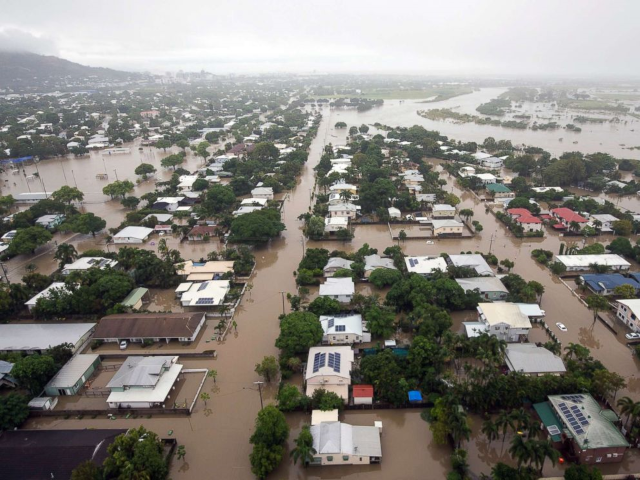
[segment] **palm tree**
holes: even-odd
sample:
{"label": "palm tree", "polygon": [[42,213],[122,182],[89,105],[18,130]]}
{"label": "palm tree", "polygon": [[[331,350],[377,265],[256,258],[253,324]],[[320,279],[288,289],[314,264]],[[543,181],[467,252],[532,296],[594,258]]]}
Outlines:
{"label": "palm tree", "polygon": [[490,446],[492,441],[498,439],[500,435],[499,432],[499,426],[489,418],[483,422],[482,429],[481,428],[482,433],[486,436]]}
{"label": "palm tree", "polygon": [[295,446],[290,453],[290,455],[293,459],[295,465],[299,459],[300,460],[305,468],[309,463],[313,461],[313,455],[317,453],[313,446],[313,437],[310,431],[310,426],[304,425],[299,435],[294,442]]}
{"label": "palm tree", "polygon": [[521,407],[517,410],[513,410],[510,414],[512,421],[515,426],[515,428],[519,433],[527,429],[531,423],[530,416],[525,409]]}
{"label": "palm tree", "polygon": [[522,464],[527,463],[531,463],[534,459],[533,444],[529,441],[525,441],[522,436],[516,435],[513,439],[511,443],[511,447],[509,449],[509,454],[517,460],[518,469],[520,470]]}
{"label": "palm tree", "polygon": [[454,442],[455,448],[459,449],[462,441],[470,439],[471,430],[469,426],[466,413],[458,406],[454,406],[454,411],[448,420],[449,424],[449,432]]}
{"label": "palm tree", "polygon": [[626,396],[619,399],[616,404],[619,409],[620,407],[620,415],[626,415],[627,417],[625,424],[625,429],[634,411],[636,404],[630,397]]}
{"label": "palm tree", "polygon": [[504,445],[505,440],[507,432],[511,429],[514,429],[513,419],[506,410],[501,410],[495,422],[498,426],[502,433],[503,437],[502,444]]}
{"label": "palm tree", "polygon": [[200,399],[204,401],[205,407],[207,404],[207,400],[209,400],[211,398],[209,394],[206,392],[201,392],[200,395]]}
{"label": "palm tree", "polygon": [[54,259],[59,261],[59,268],[62,269],[65,264],[71,263],[78,257],[78,253],[73,245],[66,243],[61,243],[57,248],[54,257]]}
{"label": "palm tree", "polygon": [[554,467],[560,457],[559,451],[555,449],[550,441],[547,439],[538,441],[536,450],[539,456],[540,466],[540,475],[542,478],[544,465],[546,459],[550,459]]}

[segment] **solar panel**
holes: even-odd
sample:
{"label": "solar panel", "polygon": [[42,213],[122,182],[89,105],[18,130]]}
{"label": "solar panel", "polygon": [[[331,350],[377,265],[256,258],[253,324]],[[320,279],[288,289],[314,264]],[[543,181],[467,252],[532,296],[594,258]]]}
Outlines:
{"label": "solar panel", "polygon": [[329,319],[328,324],[328,328],[330,328],[334,327],[334,318],[330,318],[332,319]]}
{"label": "solar panel", "polygon": [[319,367],[323,368],[326,364],[326,353],[321,353],[320,356]]}
{"label": "solar panel", "polygon": [[577,427],[576,429],[575,427],[575,432],[580,435],[581,435],[585,433],[583,429],[579,427]]}
{"label": "solar panel", "polygon": [[586,426],[587,426],[589,425],[589,421],[585,419],[586,420],[582,420],[580,421],[581,425]]}
{"label": "solar panel", "polygon": [[338,325],[335,327],[335,331],[338,332],[345,332],[346,330],[346,326],[344,325]]}
{"label": "solar panel", "polygon": [[201,298],[196,301],[196,305],[210,305],[214,304],[214,298],[212,297],[205,297]]}
{"label": "solar panel", "polygon": [[547,429],[550,435],[559,435],[561,432],[559,428],[555,425],[552,425],[547,428]]}
{"label": "solar panel", "polygon": [[333,367],[335,372],[339,372],[340,370],[341,358],[341,354],[339,353],[335,353],[334,356],[334,365]]}
{"label": "solar panel", "polygon": [[[559,403],[558,406],[561,408],[566,407],[566,403],[562,402],[563,403]],[[566,397],[561,397],[564,398]]]}
{"label": "solar panel", "polygon": [[329,356],[328,361],[328,365],[331,369],[332,368],[334,367],[334,363],[335,357],[334,353],[329,353],[328,356]]}
{"label": "solar panel", "polygon": [[197,291],[200,291],[206,288],[207,286],[207,282],[203,282],[205,283],[202,283],[199,287]]}
{"label": "solar panel", "polygon": [[320,353],[316,353],[314,357],[313,373],[316,373],[319,369],[320,355],[321,355]]}

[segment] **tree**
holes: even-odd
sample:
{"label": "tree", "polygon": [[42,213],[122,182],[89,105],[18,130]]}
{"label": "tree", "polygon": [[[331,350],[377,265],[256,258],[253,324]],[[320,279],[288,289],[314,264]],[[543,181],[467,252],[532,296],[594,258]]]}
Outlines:
{"label": "tree", "polygon": [[276,340],[275,344],[277,348],[281,349],[285,355],[292,356],[301,353],[306,353],[309,348],[320,343],[323,335],[323,330],[317,316],[312,313],[304,312],[293,312],[283,317],[280,323],[280,334]]}
{"label": "tree", "polygon": [[468,221],[469,219],[470,218],[474,216],[474,213],[472,209],[462,209],[459,211],[459,215],[464,218]]}
{"label": "tree", "polygon": [[289,432],[289,428],[283,413],[278,410],[274,405],[268,405],[259,411],[255,425],[255,430],[250,439],[250,443],[254,445],[259,444],[263,444],[268,446],[281,445],[288,438]]}
{"label": "tree", "polygon": [[508,273],[515,265],[516,264],[512,261],[508,259],[505,259],[501,261],[500,264],[506,268],[507,268]]}
{"label": "tree", "polygon": [[336,315],[340,313],[341,309],[340,303],[336,300],[325,296],[319,296],[310,303],[308,308],[309,312],[310,312],[318,316],[325,315]]}
{"label": "tree", "polygon": [[520,469],[523,464],[527,463],[531,463],[534,459],[534,453],[533,451],[534,445],[530,439],[525,441],[521,435],[515,435],[512,440],[511,445],[509,449],[509,454],[517,461],[518,469]]}
{"label": "tree", "polygon": [[125,208],[129,208],[130,209],[135,210],[140,201],[141,200],[134,196],[129,196],[121,199],[121,203]]}
{"label": "tree", "polygon": [[483,422],[481,430],[483,434],[487,437],[490,446],[492,441],[498,439],[500,435],[499,432],[499,428],[498,424],[494,422],[489,418]]}
{"label": "tree", "polygon": [[350,136],[354,136],[358,134],[358,127],[354,126],[351,126],[349,130],[349,134]]}
{"label": "tree", "polygon": [[300,404],[302,400],[302,395],[298,387],[295,385],[287,383],[283,383],[281,386],[277,396],[278,405],[278,409],[284,412],[292,411],[296,409]]}
{"label": "tree", "polygon": [[337,409],[341,410],[344,406],[344,402],[342,398],[334,392],[330,392],[322,388],[317,388],[313,393],[311,399],[311,403],[313,408],[323,411],[329,411]]}
{"label": "tree", "polygon": [[602,480],[603,478],[602,474],[596,467],[590,468],[585,465],[577,465],[573,464],[565,470],[564,477],[565,480]]}
{"label": "tree", "polygon": [[209,183],[206,179],[202,178],[197,178],[199,179],[196,179],[192,186],[192,190],[195,191],[202,191],[207,189],[209,185]]}
{"label": "tree", "polygon": [[368,132],[369,131],[369,127],[365,124],[362,124],[358,129],[359,133],[364,134]]}
{"label": "tree", "polygon": [[73,262],[78,256],[78,254],[75,248],[72,244],[62,243],[57,246],[54,256],[55,260],[59,261],[59,269],[62,269],[65,265]]}
{"label": "tree", "polygon": [[586,299],[587,307],[592,311],[594,316],[592,321],[595,323],[597,319],[597,315],[599,311],[608,310],[609,308],[609,303],[605,296],[593,295]]}
{"label": "tree", "polygon": [[27,396],[13,392],[6,395],[0,396],[0,431],[11,430],[22,425],[29,415],[29,409],[28,405],[29,399]]}
{"label": "tree", "polygon": [[631,299],[636,298],[636,289],[632,285],[628,284],[622,284],[614,287],[614,295],[622,299]]}
{"label": "tree", "polygon": [[60,228],[64,230],[65,229],[77,233],[87,234],[91,233],[94,238],[95,234],[106,227],[106,221],[90,212],[83,214],[77,215],[69,219],[63,223]]}
{"label": "tree", "polygon": [[18,229],[17,233],[9,245],[8,252],[14,255],[34,253],[38,247],[49,242],[52,238],[52,234],[44,228],[39,226],[35,226],[22,229]]}
{"label": "tree", "polygon": [[606,248],[608,250],[612,253],[622,255],[626,257],[634,257],[634,250],[632,245],[628,238],[618,237],[611,242]]}
{"label": "tree", "polygon": [[299,435],[294,442],[295,446],[290,453],[290,455],[296,465],[299,459],[302,463],[305,468],[309,463],[313,461],[313,455],[317,453],[313,446],[313,437],[310,431],[310,427],[308,425],[304,425]]}
{"label": "tree", "polygon": [[562,263],[558,261],[554,261],[550,266],[550,269],[554,275],[560,275],[566,272],[566,266]]}
{"label": "tree", "polygon": [[260,363],[256,364],[255,371],[258,375],[262,376],[266,382],[270,382],[277,377],[278,372],[279,368],[277,359],[273,356],[265,356]]}
{"label": "tree", "polygon": [[399,233],[398,235],[398,239],[404,243],[407,239],[408,238],[407,234],[403,228]]}
{"label": "tree", "polygon": [[186,455],[186,449],[184,445],[179,445],[177,449],[177,456],[178,460],[183,459]]}
{"label": "tree", "polygon": [[285,226],[280,220],[280,212],[273,209],[265,209],[242,215],[234,219],[231,224],[229,240],[232,243],[247,243],[252,244],[265,243],[279,235],[281,231],[285,230]]}
{"label": "tree", "polygon": [[313,240],[317,240],[321,239],[324,235],[325,222],[323,218],[315,215],[310,217],[305,227],[305,232],[308,237]]}
{"label": "tree", "polygon": [[206,407],[207,403],[207,400],[210,400],[211,397],[210,396],[207,392],[201,392],[199,397],[204,403]]}
{"label": "tree", "polygon": [[102,477],[100,468],[91,460],[87,460],[77,466],[72,472],[71,476],[71,480],[100,480],[104,477]]}
{"label": "tree", "polygon": [[339,121],[338,123],[337,121],[334,127],[336,128],[334,129],[343,129],[347,127],[347,124],[345,122]]}
{"label": "tree", "polygon": [[260,479],[263,479],[280,464],[285,449],[280,445],[269,446],[259,443],[254,445],[253,449],[250,455],[251,471],[255,475]]}
{"label": "tree", "polygon": [[299,269],[320,270],[324,268],[327,264],[329,260],[329,251],[325,249],[321,248],[308,248],[303,259],[302,260],[299,265]]}
{"label": "tree", "polygon": [[207,158],[210,154],[207,150],[210,146],[210,143],[206,141],[203,141],[198,144],[196,151],[197,155],[203,157],[203,163],[205,163]]}
{"label": "tree", "polygon": [[84,193],[77,188],[65,185],[52,193],[52,197],[57,201],[69,204],[74,201],[82,201],[84,197]]}
{"label": "tree", "polygon": [[387,339],[391,337],[395,331],[395,316],[393,312],[376,306],[373,306],[365,311],[365,319],[367,323],[367,328],[371,333],[373,335],[378,336],[384,339]]}
{"label": "tree", "polygon": [[180,154],[174,154],[166,157],[161,160],[161,166],[165,168],[173,168],[174,171],[178,165],[181,165],[184,161],[184,155]]}
{"label": "tree", "polygon": [[202,203],[202,208],[209,214],[219,214],[228,210],[236,202],[236,197],[232,189],[228,186],[217,184],[215,184],[208,189],[206,193],[205,198]]}
{"label": "tree", "polygon": [[626,387],[626,381],[622,376],[615,372],[611,372],[605,369],[595,370],[593,374],[592,383],[592,390],[604,400],[611,395],[614,401],[618,391],[621,389]]}
{"label": "tree", "polygon": [[399,271],[395,269],[385,268],[377,268],[371,273],[369,277],[369,281],[378,288],[383,288],[394,284],[402,279],[402,275]]}
{"label": "tree", "polygon": [[70,343],[63,343],[50,348],[46,351],[46,355],[50,356],[53,360],[56,367],[58,369],[62,368],[73,356],[73,350],[74,346]]}
{"label": "tree", "polygon": [[128,180],[120,181],[118,180],[107,185],[103,189],[103,194],[108,195],[113,199],[115,197],[120,197],[124,198],[127,193],[131,192],[134,188],[134,184]]}
{"label": "tree", "polygon": [[157,149],[163,149],[163,150],[165,153],[167,149],[171,147],[171,145],[172,145],[170,141],[165,139],[160,139],[162,140],[158,140],[155,145]]}
{"label": "tree", "polygon": [[627,220],[620,220],[614,221],[611,225],[613,230],[616,235],[623,236],[628,236],[632,233],[633,229],[633,225],[631,221]]}
{"label": "tree", "polygon": [[115,441],[107,448],[108,455],[103,464],[105,478],[165,480],[168,473],[168,468],[164,457],[163,446],[158,435],[141,427],[133,428],[116,437]]}
{"label": "tree", "polygon": [[134,171],[135,174],[141,176],[145,181],[148,177],[148,176],[153,174],[156,172],[156,168],[153,165],[145,163],[142,163],[136,167]]}
{"label": "tree", "polygon": [[10,374],[24,387],[28,389],[33,395],[37,395],[56,372],[56,366],[53,357],[46,355],[33,354],[22,358],[16,362]]}

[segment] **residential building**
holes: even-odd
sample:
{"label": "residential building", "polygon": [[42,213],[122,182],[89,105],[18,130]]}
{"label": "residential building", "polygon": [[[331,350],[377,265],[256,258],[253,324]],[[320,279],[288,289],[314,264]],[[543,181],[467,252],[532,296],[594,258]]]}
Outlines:
{"label": "residential building", "polygon": [[447,262],[443,257],[423,256],[418,257],[405,257],[405,263],[409,273],[416,273],[424,277],[429,277],[434,271],[439,270],[442,272],[447,272]]}
{"label": "residential building", "polygon": [[271,187],[257,187],[257,188],[252,189],[251,194],[253,198],[260,198],[268,200],[272,200],[274,199],[274,195],[273,188]]}
{"label": "residential building", "polygon": [[330,217],[325,219],[325,227],[324,229],[325,233],[334,233],[342,229],[348,229],[349,223],[349,217],[341,217],[337,216],[335,217]]}
{"label": "residential building", "polygon": [[313,438],[313,447],[316,452],[310,465],[363,465],[380,463],[382,455],[380,436],[381,436],[381,427],[375,426],[353,426],[340,422],[323,422],[310,427]]}
{"label": "residential building", "polygon": [[40,201],[51,197],[51,192],[30,192],[28,193],[22,193],[14,195],[15,203],[18,204],[25,204],[32,203],[34,204]]}
{"label": "residential building", "polygon": [[518,342],[526,340],[531,329],[532,325],[529,319],[516,304],[508,303],[480,303],[477,308],[478,314],[478,321],[485,324],[488,334],[496,337],[507,342]]}
{"label": "residential building", "polygon": [[92,268],[100,269],[113,268],[117,268],[118,264],[118,261],[102,257],[82,257],[69,264],[65,264],[62,270],[62,274],[66,276],[73,272],[80,271],[86,271]]}
{"label": "residential building", "polygon": [[338,194],[341,192],[346,191],[352,194],[353,195],[357,194],[358,188],[357,186],[350,184],[340,182],[342,183],[337,183],[333,185],[329,188],[330,191]]}
{"label": "residential building", "polygon": [[140,244],[145,242],[154,230],[150,228],[137,226],[127,226],[119,232],[113,236],[113,242],[117,244]]}
{"label": "residential building", "polygon": [[142,219],[142,223],[144,223],[153,217],[155,218],[158,224],[166,225],[170,225],[172,220],[173,216],[172,214],[168,214],[154,213],[155,214],[150,214],[146,216]]}
{"label": "residential building", "polygon": [[486,184],[486,189],[494,199],[507,198],[515,198],[515,193],[511,191],[508,187],[503,184],[497,183]]}
{"label": "residential building", "polygon": [[124,307],[129,308],[133,310],[137,310],[141,309],[144,303],[148,300],[149,294],[149,289],[142,287],[134,288],[121,303]]}
{"label": "residential building", "polygon": [[30,313],[36,305],[38,300],[42,298],[46,299],[50,297],[53,292],[57,291],[61,293],[69,292],[67,285],[63,282],[54,282],[46,288],[28,300],[25,304]]}
{"label": "residential building", "polygon": [[608,214],[591,214],[589,217],[589,225],[603,233],[609,233],[613,232],[613,223],[619,220],[618,218],[612,215]]}
{"label": "residential building", "polygon": [[156,201],[152,206],[152,210],[165,210],[169,212],[173,212],[177,211],[185,197],[159,197]]}
{"label": "residential building", "polygon": [[615,287],[622,285],[630,285],[635,289],[636,295],[640,289],[640,283],[633,278],[628,278],[618,273],[611,274],[584,274],[579,277],[586,287],[594,293],[601,295],[608,296],[613,294]]}
{"label": "residential building", "polygon": [[553,226],[557,229],[568,229],[572,228],[572,225],[578,225],[580,230],[582,230],[588,224],[588,220],[582,216],[574,212],[570,209],[565,207],[550,209],[551,215],[559,222]]}
{"label": "residential building", "polygon": [[193,189],[193,184],[199,179],[198,175],[184,175],[179,177],[179,183],[177,187],[179,192],[191,192]]}
{"label": "residential building", "polygon": [[383,269],[389,269],[398,270],[395,266],[392,258],[385,258],[381,257],[377,254],[373,254],[364,257],[365,263],[365,278],[369,278],[369,277],[374,270],[382,268]]}
{"label": "residential building", "polygon": [[331,257],[326,265],[323,269],[323,273],[325,277],[332,277],[338,270],[345,269],[351,269],[351,265],[353,264],[353,261],[347,260],[340,257]]}
{"label": "residential building", "polygon": [[459,221],[451,219],[443,220],[437,220],[435,219],[431,222],[433,226],[433,235],[437,237],[445,237],[462,236],[464,229],[464,224]]}
{"label": "residential building", "polygon": [[447,204],[436,204],[432,206],[432,219],[451,219],[455,217],[456,211],[455,207]]}
{"label": "residential building", "polygon": [[555,260],[565,265],[567,272],[587,271],[590,270],[592,265],[606,266],[615,271],[626,271],[630,269],[630,263],[625,260],[620,256],[616,254],[588,254],[584,255],[556,255]]}
{"label": "residential building", "polygon": [[11,374],[14,364],[0,359],[0,387],[5,387],[14,388],[19,384]]}
{"label": "residential building", "polygon": [[205,239],[209,239],[215,236],[215,232],[216,228],[215,226],[201,225],[196,225],[188,233],[187,237],[189,241],[204,241]]}
{"label": "residential building", "polygon": [[37,226],[40,226],[49,230],[53,230],[62,223],[65,219],[65,215],[59,214],[54,214],[50,215],[45,215],[38,218],[35,222]]}
{"label": "residential building", "polygon": [[591,395],[584,393],[577,394],[548,396],[548,401],[533,405],[543,424],[547,435],[556,447],[568,451],[569,455],[579,463],[588,465],[621,462],[624,458],[625,452],[630,446],[616,425],[618,417],[612,410],[604,409],[599,404]]}
{"label": "residential building", "polygon": [[388,214],[390,219],[401,219],[402,215],[401,211],[398,209],[394,207],[389,207],[388,210]]}
{"label": "residential building", "polygon": [[305,373],[306,395],[311,397],[316,389],[322,389],[338,394],[346,404],[349,397],[349,387],[351,383],[351,372],[354,359],[354,353],[350,346],[322,346],[320,347],[312,347],[309,351],[307,364]]}
{"label": "residential building", "polygon": [[79,354],[72,357],[56,374],[47,384],[44,388],[46,396],[57,396],[76,395],[84,385],[101,363],[100,355],[94,354]]}
{"label": "residential building", "polygon": [[355,219],[358,210],[357,206],[351,203],[338,203],[336,204],[331,204],[328,206],[328,210],[330,217],[346,217],[351,219]]}
{"label": "residential building", "polygon": [[622,299],[617,301],[617,305],[616,316],[634,332],[640,332],[640,299]]}
{"label": "residential building", "polygon": [[482,183],[484,185],[492,184],[497,182],[497,177],[491,174],[485,173],[480,173],[482,174],[477,174],[471,175],[469,176],[473,176],[479,179]]}
{"label": "residential building", "polygon": [[543,223],[541,219],[535,216],[528,210],[524,208],[513,208],[506,211],[514,221],[520,225],[525,233],[529,233],[543,230]]}
{"label": "residential building", "polygon": [[192,260],[188,260],[174,265],[176,269],[176,273],[188,281],[196,281],[219,280],[226,275],[233,274],[233,269],[234,261],[218,261],[196,262]]}
{"label": "residential building", "polygon": [[246,214],[261,210],[265,207],[258,205],[243,205],[245,206],[240,206],[238,209],[233,212],[234,217],[238,217],[238,216]]}
{"label": "residential building", "polygon": [[534,303],[530,304],[524,303],[516,303],[522,313],[527,316],[531,320],[536,320],[544,318],[546,316],[546,312],[541,309],[539,305]]}
{"label": "residential building", "polygon": [[493,276],[494,272],[481,254],[453,254],[448,256],[449,263],[457,267],[464,267],[474,269],[479,276]]}
{"label": "residential building", "polygon": [[41,324],[0,324],[0,353],[21,353],[26,354],[43,353],[52,347],[66,343],[71,344],[74,352],[88,340],[96,325],[95,323],[43,323]]}
{"label": "residential building", "polygon": [[246,199],[241,200],[241,206],[250,206],[257,207],[255,206],[261,207],[263,208],[267,206],[268,200],[265,198],[250,198]]}
{"label": "residential building", "polygon": [[202,308],[223,305],[226,296],[230,290],[230,280],[211,280],[200,283],[192,283],[187,290],[183,291],[180,296],[180,300],[183,307],[195,307]]}
{"label": "residential building", "polygon": [[312,410],[311,425],[317,425],[321,423],[328,422],[335,422],[339,421],[339,409],[334,409],[325,411],[321,410]]}
{"label": "residential building", "polygon": [[322,342],[323,344],[334,345],[351,345],[357,343],[365,343],[371,341],[371,334],[367,331],[361,314],[348,314],[346,315],[321,315],[319,319],[324,332]]}
{"label": "residential building", "polygon": [[473,167],[466,166],[459,169],[458,173],[460,177],[465,178],[472,176],[474,176],[476,171]]}
{"label": "residential building", "polygon": [[88,428],[73,430],[24,430],[26,429],[4,431],[0,436],[0,464],[2,464],[2,480],[49,479],[68,479],[72,477],[73,470],[86,461],[90,461],[97,465],[101,465],[108,456],[108,448],[115,440],[117,436],[126,434],[127,429],[92,429]]}
{"label": "residential building", "polygon": [[511,343],[507,345],[505,353],[505,362],[510,372],[515,372],[530,376],[551,375],[562,375],[566,372],[566,368],[561,357],[544,348],[532,343]]}
{"label": "residential building", "polygon": [[168,343],[172,340],[183,342],[194,342],[205,322],[205,312],[185,312],[183,313],[137,313],[110,315],[101,319],[94,333],[94,339],[117,343],[124,340],[134,343],[141,343],[145,340],[150,340],[156,342],[164,341]]}
{"label": "residential building", "polygon": [[465,292],[477,290],[484,298],[485,300],[494,301],[504,301],[507,297],[509,293],[507,289],[501,281],[495,277],[476,277],[472,278],[464,278],[455,280]]}
{"label": "residential building", "polygon": [[355,292],[355,285],[352,278],[342,278],[328,277],[324,283],[320,285],[319,292],[319,296],[329,297],[342,303],[350,303]]}
{"label": "residential building", "polygon": [[373,405],[374,391],[373,385],[353,385],[352,390],[353,405]]}
{"label": "residential building", "polygon": [[106,386],[111,392],[107,400],[109,408],[165,408],[166,403],[182,369],[183,365],[177,363],[179,356],[129,356]]}

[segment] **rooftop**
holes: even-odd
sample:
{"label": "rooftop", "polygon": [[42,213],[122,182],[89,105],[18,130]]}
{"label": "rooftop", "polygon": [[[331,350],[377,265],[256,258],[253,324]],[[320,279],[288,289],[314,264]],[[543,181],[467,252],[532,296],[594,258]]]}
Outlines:
{"label": "rooftop", "polygon": [[168,369],[177,362],[178,356],[129,356],[118,370],[106,387],[109,388],[144,387],[152,387],[157,384],[164,370]]}
{"label": "rooftop", "polygon": [[351,278],[336,278],[332,277],[326,279],[324,283],[320,285],[319,292],[319,296],[347,295],[353,295],[355,292],[355,284]]}
{"label": "rooftop", "polygon": [[492,276],[494,275],[493,271],[481,254],[458,254],[456,255],[449,255],[449,260],[455,267],[468,267],[473,269],[481,276]]}
{"label": "rooftop", "polygon": [[529,318],[523,313],[517,304],[509,303],[479,303],[477,309],[481,316],[486,322],[490,326],[502,324],[506,324],[513,328],[523,328],[528,329],[532,328]]}
{"label": "rooftop", "polygon": [[353,385],[352,390],[352,396],[355,398],[372,398],[374,395],[374,389],[372,385]]}
{"label": "rooftop", "polygon": [[96,354],[79,354],[71,358],[48,383],[46,387],[59,388],[64,388],[73,386],[89,368],[100,356]]}
{"label": "rooftop", "polygon": [[447,268],[446,260],[442,257],[421,256],[423,257],[405,257],[405,263],[409,273],[417,273],[423,275],[427,275],[432,273],[436,270],[441,270],[442,272],[446,272]]}
{"label": "rooftop", "polygon": [[146,295],[150,291],[146,288],[142,287],[134,288],[121,303],[124,306],[128,307],[132,307]]}
{"label": "rooftop", "polygon": [[118,237],[129,238],[134,238],[142,240],[146,239],[154,230],[150,228],[137,226],[127,226],[114,235],[114,238],[120,238]]}
{"label": "rooftop", "polygon": [[617,266],[630,267],[630,263],[625,260],[620,256],[616,254],[588,254],[584,255],[556,255],[556,260],[562,263],[567,267],[587,267],[592,264],[612,266]]}
{"label": "rooftop", "polygon": [[35,306],[39,298],[48,298],[52,291],[58,290],[63,291],[68,291],[66,284],[63,282],[54,282],[49,286],[45,289],[38,293],[25,303],[25,305],[30,306]]}
{"label": "rooftop", "polygon": [[352,364],[354,360],[354,353],[350,346],[322,346],[320,347],[312,347],[309,351],[305,375],[305,379],[320,376],[338,376],[350,380],[350,375]]}
{"label": "rooftop", "polygon": [[64,265],[63,274],[65,274],[71,271],[82,270],[86,270],[90,268],[94,268],[103,269],[109,267],[113,268],[118,265],[118,261],[102,257],[81,257],[72,263]]}
{"label": "rooftop", "polygon": [[497,292],[508,293],[507,289],[501,281],[501,280],[495,277],[473,277],[471,278],[457,279],[455,280],[465,291],[478,289],[481,293],[486,292]]}
{"label": "rooftop", "polygon": [[324,422],[310,427],[313,438],[313,446],[317,453],[322,454],[351,455],[357,455],[375,457],[381,457],[382,453],[380,437],[380,430],[374,426],[353,426],[339,422]]}
{"label": "rooftop", "polygon": [[184,291],[180,298],[183,306],[207,307],[212,306],[221,305],[230,290],[230,280],[211,280],[200,283],[193,283],[188,290]]}
{"label": "rooftop", "polygon": [[335,334],[338,333],[362,335],[363,330],[362,323],[363,320],[361,314],[355,314],[351,315],[322,315],[318,318],[321,324],[325,335]]}
{"label": "rooftop", "polygon": [[498,183],[492,183],[494,184],[490,184],[486,185],[486,189],[494,193],[510,193],[511,191],[509,188],[502,184]]}
{"label": "rooftop", "polygon": [[561,373],[565,373],[566,369],[561,358],[545,348],[537,346],[531,343],[512,343],[507,345],[505,356],[506,364],[510,371],[520,372],[530,374]]}
{"label": "rooftop", "polygon": [[112,315],[102,318],[94,334],[94,338],[101,339],[154,338],[190,338],[203,320],[205,312],[186,312],[184,313],[139,313]]}
{"label": "rooftop", "polygon": [[590,288],[597,293],[607,290],[613,290],[616,286],[623,285],[630,285],[638,291],[640,288],[640,284],[634,279],[625,277],[618,273],[612,273],[610,274],[583,274],[581,277],[585,283]]}
{"label": "rooftop", "polygon": [[586,223],[589,221],[569,208],[564,207],[559,208],[551,209],[551,213],[569,223],[574,222],[582,223]]}
{"label": "rooftop", "polygon": [[45,350],[51,347],[66,343],[70,343],[76,345],[80,340],[84,336],[88,333],[95,327],[96,323],[44,323],[40,324],[0,324],[0,351],[9,350]]}

